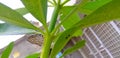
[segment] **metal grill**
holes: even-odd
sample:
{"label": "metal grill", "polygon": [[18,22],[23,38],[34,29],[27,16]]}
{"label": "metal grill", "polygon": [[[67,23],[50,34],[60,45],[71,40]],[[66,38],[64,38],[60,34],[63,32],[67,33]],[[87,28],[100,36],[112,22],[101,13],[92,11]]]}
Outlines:
{"label": "metal grill", "polygon": [[84,54],[86,58],[120,58],[120,22],[116,21],[111,21],[111,22],[98,25],[94,26],[84,29],[84,33],[83,36],[79,37],[82,39],[85,39],[87,42],[85,47],[81,49],[82,53]]}

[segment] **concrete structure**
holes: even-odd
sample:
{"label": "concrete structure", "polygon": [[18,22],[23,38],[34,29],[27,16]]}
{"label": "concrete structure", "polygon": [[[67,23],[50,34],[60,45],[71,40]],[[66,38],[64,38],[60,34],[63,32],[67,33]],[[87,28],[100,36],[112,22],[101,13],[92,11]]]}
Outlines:
{"label": "concrete structure", "polygon": [[[15,41],[15,45],[9,58],[25,58],[25,56],[29,55],[28,55],[36,52],[40,52],[41,51],[41,46],[38,45],[36,44],[34,42],[32,43],[28,41],[30,39],[31,40],[31,38],[33,38],[33,36],[34,36],[34,38],[38,38],[39,37],[40,40],[42,39],[41,37],[35,35],[26,35],[23,37],[17,40],[17,41]],[[0,53],[2,53],[3,49],[0,51]],[[35,36],[36,36],[36,37]],[[41,42],[40,42],[41,43]]]}

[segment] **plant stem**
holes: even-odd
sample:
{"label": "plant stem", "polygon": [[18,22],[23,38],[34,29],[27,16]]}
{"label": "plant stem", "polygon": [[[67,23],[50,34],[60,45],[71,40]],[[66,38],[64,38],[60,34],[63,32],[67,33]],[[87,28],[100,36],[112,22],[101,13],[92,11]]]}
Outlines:
{"label": "plant stem", "polygon": [[40,57],[41,58],[49,58],[49,54],[52,41],[51,39],[52,37],[48,35],[44,38],[44,41],[41,54]]}
{"label": "plant stem", "polygon": [[[53,31],[52,34],[54,34],[57,30],[58,29],[59,29],[62,24],[74,13],[79,9],[77,8],[80,8],[87,3],[88,3],[89,0],[82,0],[81,2],[77,4],[73,10],[65,17],[63,19],[61,22],[62,23],[59,23]],[[63,8],[63,5],[62,6]]]}
{"label": "plant stem", "polygon": [[72,14],[77,10],[77,7],[76,7],[65,17],[64,17],[62,21],[61,20],[61,24],[60,22],[53,31],[52,34],[54,34],[57,30],[57,29],[61,28],[60,27],[71,15]]}
{"label": "plant stem", "polygon": [[52,16],[49,27],[49,32],[53,32],[52,31],[55,27],[55,26],[59,12],[59,11],[61,7],[60,6],[60,1],[57,5],[56,7],[55,5],[55,8],[53,12]]}
{"label": "plant stem", "polygon": [[49,3],[53,5],[55,4],[51,1],[49,0],[48,0]]}
{"label": "plant stem", "polygon": [[66,0],[60,5],[62,6],[66,4],[66,3],[70,1],[71,0]]}
{"label": "plant stem", "polygon": [[53,0],[54,4],[56,5],[57,4],[55,0]]}
{"label": "plant stem", "polygon": [[44,35],[44,41],[42,51],[40,57],[41,58],[49,58],[49,54],[52,41],[53,38],[51,34],[50,36],[49,32],[52,32],[52,31],[55,27],[55,26],[59,12],[60,8],[60,2],[62,1],[59,0],[57,6],[56,5],[53,13],[52,16],[48,30],[49,31],[48,33]]}
{"label": "plant stem", "polygon": [[47,24],[45,24],[44,27],[47,33],[49,33]]}

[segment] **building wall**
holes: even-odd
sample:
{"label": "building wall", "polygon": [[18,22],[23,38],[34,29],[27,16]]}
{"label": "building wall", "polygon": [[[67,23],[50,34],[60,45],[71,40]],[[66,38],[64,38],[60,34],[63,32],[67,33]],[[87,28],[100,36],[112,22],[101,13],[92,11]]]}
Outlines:
{"label": "building wall", "polygon": [[28,40],[31,35],[25,35],[25,36],[21,38],[16,41],[15,40],[15,45],[9,58],[24,58],[28,55],[32,54],[36,52],[40,52],[41,51],[41,47],[38,45],[30,43]]}

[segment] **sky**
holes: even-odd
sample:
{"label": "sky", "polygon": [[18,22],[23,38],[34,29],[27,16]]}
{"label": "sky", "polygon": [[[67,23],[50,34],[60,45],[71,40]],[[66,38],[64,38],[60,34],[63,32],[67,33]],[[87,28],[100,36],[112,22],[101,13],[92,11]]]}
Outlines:
{"label": "sky", "polygon": [[[0,35],[0,49],[4,47],[10,43],[10,42],[15,41],[25,35],[3,35],[5,36],[1,35],[3,36]],[[15,9],[20,8],[25,6],[20,2],[22,1],[19,0],[0,0],[0,3],[2,3],[8,6],[13,9]],[[24,15],[25,18],[31,21],[31,20],[34,21],[39,21],[37,20],[29,13],[29,14]],[[48,11],[47,20],[49,21],[51,17],[53,10],[53,8],[51,7],[47,8],[50,9]],[[70,2],[65,5],[73,5],[75,2],[75,0],[71,0]]]}

